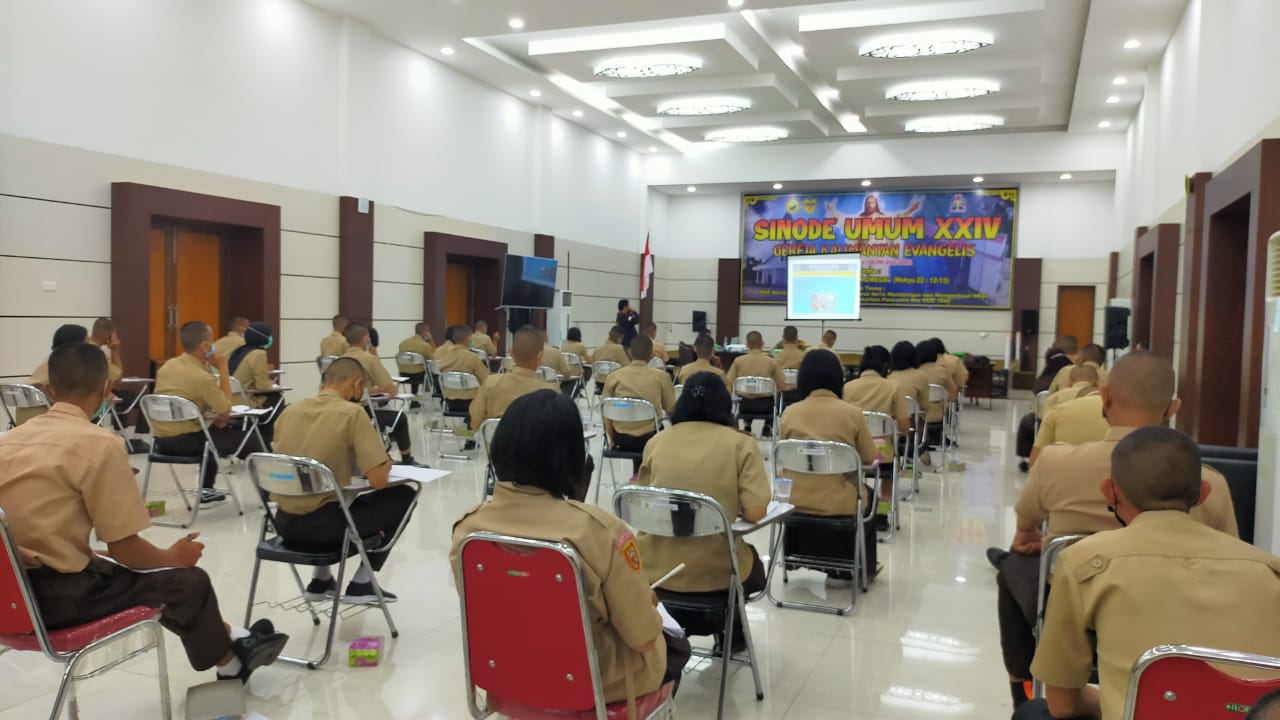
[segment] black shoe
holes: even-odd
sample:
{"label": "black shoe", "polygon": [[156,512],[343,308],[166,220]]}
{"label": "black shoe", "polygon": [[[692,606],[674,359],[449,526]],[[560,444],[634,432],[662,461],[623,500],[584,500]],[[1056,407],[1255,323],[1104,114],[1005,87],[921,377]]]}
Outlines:
{"label": "black shoe", "polygon": [[462,450],[465,451],[474,451],[477,446],[475,440],[467,440],[464,444]]}
{"label": "black shoe", "polygon": [[402,455],[400,460],[396,465],[401,465],[427,468],[427,465],[417,462],[412,455]]}
{"label": "black shoe", "polygon": [[1025,460],[1021,460],[1018,465],[1018,468],[1021,472],[1026,473],[1029,471],[1029,463]]}
{"label": "black shoe", "polygon": [[889,532],[890,526],[888,515],[878,514],[875,517],[876,530],[880,532]]}
{"label": "black shoe", "polygon": [[232,641],[232,649],[235,656],[240,662],[242,666],[240,672],[235,675],[226,675],[218,674],[218,679],[238,679],[245,684],[252,672],[261,667],[274,663],[288,642],[288,635],[281,633],[274,633],[269,635],[252,635]]}
{"label": "black shoe", "polygon": [[772,427],[768,425],[765,425],[762,430],[761,437],[763,439],[768,439],[772,437]]}
{"label": "black shoe", "polygon": [[248,629],[251,635],[262,637],[274,635],[276,631],[272,622],[268,619],[264,618],[254,622]]}
{"label": "black shoe", "polygon": [[986,551],[986,558],[991,565],[999,571],[1001,565],[1011,553],[1001,548],[995,547],[988,547]]}
{"label": "black shoe", "polygon": [[[343,602],[350,604],[372,605],[378,603],[378,597],[371,582],[362,583],[350,582],[347,587],[342,597]],[[398,599],[396,595],[383,588],[381,592],[384,600],[388,603],[394,602]]]}
{"label": "black shoe", "polygon": [[226,494],[215,489],[205,488],[200,491],[200,496],[199,503],[202,505],[209,505],[224,502],[227,498]]}
{"label": "black shoe", "polygon": [[[746,652],[747,650],[747,644],[744,636],[735,638],[730,649],[731,656]],[[723,638],[722,634],[716,634],[712,652],[714,656],[721,656],[723,653]]]}
{"label": "black shoe", "polygon": [[412,401],[410,404],[410,408],[411,410],[416,409],[421,409],[422,406],[420,402],[416,401]]}
{"label": "black shoe", "polygon": [[319,602],[333,597],[337,592],[337,588],[336,581],[331,577],[325,580],[314,578],[308,583],[303,596],[310,602]]}

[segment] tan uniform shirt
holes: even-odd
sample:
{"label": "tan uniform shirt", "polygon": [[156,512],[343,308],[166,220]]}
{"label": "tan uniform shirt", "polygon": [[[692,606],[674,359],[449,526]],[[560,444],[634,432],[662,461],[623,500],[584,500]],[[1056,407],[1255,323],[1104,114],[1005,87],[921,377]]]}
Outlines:
{"label": "tan uniform shirt", "polygon": [[1079,444],[1100,440],[1105,436],[1110,427],[1102,413],[1103,407],[1101,395],[1096,393],[1060,403],[1044,415],[1033,446],[1042,448],[1055,443]]}
{"label": "tan uniform shirt", "polygon": [[540,390],[560,390],[556,384],[539,380],[534,371],[516,366],[509,372],[491,376],[484,382],[469,408],[472,429],[477,431],[484,420],[501,417],[512,403],[521,396]]}
{"label": "tan uniform shirt", "polygon": [[[584,343],[578,342],[567,341],[561,344],[560,349],[562,353],[569,353],[576,354],[584,365],[590,364],[591,358]],[[565,374],[571,377],[577,377],[581,374],[579,368],[574,366],[569,366],[569,373]]]}
{"label": "tan uniform shirt", "polygon": [[[451,343],[447,343],[440,347],[435,358],[442,374],[448,372],[462,372],[472,374],[482,385],[491,374],[488,365],[469,349]],[[443,389],[444,398],[454,400],[474,399],[479,392],[479,388],[472,390],[461,390]]]}
{"label": "tan uniform shirt", "polygon": [[887,414],[896,420],[910,420],[910,413],[906,391],[893,380],[882,377],[879,373],[873,370],[868,370],[862,373],[860,377],[845,384],[843,394],[844,401],[854,405],[864,412],[878,412]]}
{"label": "tan uniform shirt", "polygon": [[[27,383],[36,387],[45,393],[47,401],[52,404],[56,402],[53,395],[48,374],[48,366],[47,361],[39,365],[28,379]],[[16,425],[20,425],[29,420],[47,412],[47,408],[43,407],[36,408],[17,408],[14,420]],[[118,366],[110,363],[109,349],[104,346],[108,356],[109,379],[113,384],[119,382],[123,376],[122,369]]]}
{"label": "tan uniform shirt", "polygon": [[805,352],[811,352],[815,350],[825,350],[836,354],[836,352],[833,347],[832,347],[820,342],[820,343],[809,347]]}
{"label": "tan uniform shirt", "polygon": [[626,366],[631,362],[625,348],[620,344],[611,342],[607,342],[596,348],[592,358],[592,362],[603,361],[610,361],[615,362],[622,366]]}
{"label": "tan uniform shirt", "polygon": [[[1071,383],[1069,378],[1071,370],[1076,366],[1074,364],[1065,366],[1061,368],[1051,383],[1048,389],[1051,395],[1059,391],[1070,387]],[[1096,368],[1099,379],[1099,386],[1106,386],[1109,372],[1093,361],[1087,361],[1083,364]]]}
{"label": "tan uniform shirt", "polygon": [[478,349],[484,351],[488,356],[493,357],[497,355],[497,349],[491,337],[485,334],[478,332],[474,332],[470,339],[469,344],[470,349]]}
{"label": "tan uniform shirt", "polygon": [[[275,421],[274,452],[314,459],[328,466],[340,487],[350,486],[353,469],[361,474],[388,462],[389,458],[381,437],[361,404],[344,399],[334,390],[324,389],[316,396],[302,400],[287,407]],[[278,503],[280,510],[292,514],[309,514],[335,499],[332,494],[302,497],[273,495],[272,499]]]}
{"label": "tan uniform shirt", "polygon": [[1073,400],[1090,393],[1087,391],[1093,387],[1089,382],[1076,382],[1070,386],[1048,396],[1046,399],[1042,409],[1042,413],[1046,413],[1055,406],[1069,400]]}
{"label": "tan uniform shirt", "polygon": [[[203,361],[185,353],[165,362],[157,372],[154,394],[173,395],[192,401],[203,413],[224,414],[230,411],[232,403],[222,391],[219,383],[207,368]],[[195,420],[181,422],[152,422],[152,429],[154,437],[169,437],[201,431],[200,423]]]}
{"label": "tan uniform shirt", "polygon": [[[420,355],[427,360],[434,359],[435,350],[430,343],[420,336],[415,334],[401,341],[398,347],[398,352],[412,352]],[[397,363],[398,370],[403,375],[423,373],[426,368],[422,365],[408,365]]]}
{"label": "tan uniform shirt", "polygon": [[[651,367],[642,361],[634,361],[609,375],[603,388],[603,398],[630,398],[646,400],[653,406],[660,419],[674,408],[674,389],[670,378],[665,371]],[[653,422],[622,422],[614,424],[615,432],[636,436],[643,436],[654,432]]]}
{"label": "tan uniform shirt", "polygon": [[383,389],[396,386],[395,382],[382,363],[380,359],[369,352],[357,347],[349,347],[343,357],[349,357],[358,361],[364,370],[367,380],[366,387],[370,393],[375,393]]}
{"label": "tan uniform shirt", "polygon": [[699,372],[710,372],[717,375],[728,384],[726,373],[713,365],[707,360],[699,358],[693,362],[680,367],[677,376],[676,384],[683,384],[693,375]]}
{"label": "tan uniform shirt", "polygon": [[242,333],[234,331],[229,331],[225,336],[214,342],[214,349],[216,354],[229,357],[232,352],[245,344],[245,340]]}
{"label": "tan uniform shirt", "polygon": [[1094,535],[1064,550],[1059,557],[1042,636],[1031,669],[1035,677],[1054,687],[1081,688],[1090,680],[1096,644],[1102,716],[1108,720],[1121,718],[1132,666],[1142,653],[1159,644],[1188,644],[1273,656],[1280,655],[1280,559],[1228,535],[1214,531],[1177,510],[1143,512],[1126,528]]}
{"label": "tan uniform shirt", "polygon": [[[268,354],[265,349],[250,350],[241,361],[233,375],[238,380],[245,391],[256,390],[271,390],[274,384],[269,374]],[[247,402],[251,407],[260,408],[266,404],[268,398],[264,395],[246,393],[247,397]]]}
{"label": "tan uniform shirt", "polygon": [[[773,357],[776,363],[782,370],[793,369],[798,369],[804,356],[805,351],[800,350],[796,344],[784,343],[783,348]],[[796,390],[795,384],[789,384],[784,382],[782,390],[787,391]]]}
{"label": "tan uniform shirt", "polygon": [[345,354],[349,345],[342,333],[334,332],[321,340],[320,347],[320,355],[340,357]]}
{"label": "tan uniform shirt", "polygon": [[[957,392],[957,387],[949,370],[939,363],[927,363],[920,366],[919,370],[923,373],[929,384],[934,384],[943,386],[949,394]],[[927,408],[927,422],[942,422],[944,414],[944,404],[940,402],[935,403],[927,402],[923,406]],[[928,397],[926,393],[926,402]]]}
{"label": "tan uniform shirt", "polygon": [[897,382],[905,394],[915,399],[920,410],[927,410],[929,393],[929,381],[926,375],[916,367],[902,370],[891,371],[889,379]]}
{"label": "tan uniform shirt", "polygon": [[[779,438],[834,441],[845,443],[855,449],[864,463],[869,463],[876,455],[876,448],[861,411],[827,389],[813,391],[807,398],[788,407],[781,417]],[[859,494],[856,478],[839,475],[818,475],[786,471],[784,475],[794,480],[791,501],[801,512],[822,515],[850,515],[856,513]]]}
{"label": "tan uniform shirt", "polygon": [[[1120,527],[1101,492],[1101,483],[1111,474],[1111,455],[1118,442],[1135,429],[1126,427],[1108,428],[1103,439],[1078,445],[1059,444],[1046,447],[1031,470],[1015,508],[1019,522],[1038,524],[1048,518],[1045,542],[1062,535],[1095,533]],[[1213,468],[1202,466],[1202,479],[1211,486],[1210,494],[1203,504],[1192,509],[1191,515],[1205,525],[1237,537],[1238,528],[1229,488],[1224,477]]]}
{"label": "tan uniform shirt", "polygon": [[88,539],[92,529],[100,542],[111,543],[133,536],[151,525],[121,441],[115,434],[91,424],[82,409],[66,403],[58,403],[48,412],[0,437],[0,505],[6,512],[22,564],[27,567],[45,566],[62,573],[82,572],[93,555]]}
{"label": "tan uniform shirt", "polygon": [[[727,383],[731,392],[733,391],[733,384],[739,377],[758,377],[772,379],[779,393],[784,389],[785,378],[781,368],[773,357],[761,350],[754,350],[746,354],[736,357],[732,363],[727,374]],[[752,394],[741,394],[740,397],[749,398],[769,397],[768,395]]]}
{"label": "tan uniform shirt", "polygon": [[939,356],[938,362],[950,372],[953,381],[958,388],[965,386],[969,377],[969,373],[962,360],[958,357],[947,353]]}
{"label": "tan uniform shirt", "polygon": [[[470,510],[454,525],[450,561],[457,583],[462,584],[457,574],[459,546],[468,534],[481,531],[570,544],[579,554],[594,644],[600,667],[603,697],[609,703],[626,700],[626,667],[630,665],[636,695],[644,695],[660,687],[666,667],[666,646],[659,617],[650,600],[651,594],[633,534],[621,520],[600,507],[554,497],[541,489],[498,482],[491,500]],[[635,649],[654,641],[654,647],[643,653]]]}
{"label": "tan uniform shirt", "polygon": [[663,344],[655,340],[652,341],[653,347],[652,357],[659,359],[665,364],[670,361],[669,353]]}
{"label": "tan uniform shirt", "polygon": [[541,365],[552,368],[557,374],[563,378],[571,377],[569,367],[561,351],[558,349],[549,345],[544,345]]}
{"label": "tan uniform shirt", "polygon": [[[731,523],[745,510],[766,508],[773,494],[755,439],[732,428],[707,422],[683,422],[661,432],[645,446],[638,484],[704,493],[717,500]],[[682,562],[687,565],[684,570],[664,583],[663,588],[677,592],[704,592],[727,589],[731,568],[723,535],[692,538],[670,538],[640,533],[638,542],[651,583]],[[735,548],[740,577],[745,577],[751,572],[752,556],[746,540],[739,539]]]}

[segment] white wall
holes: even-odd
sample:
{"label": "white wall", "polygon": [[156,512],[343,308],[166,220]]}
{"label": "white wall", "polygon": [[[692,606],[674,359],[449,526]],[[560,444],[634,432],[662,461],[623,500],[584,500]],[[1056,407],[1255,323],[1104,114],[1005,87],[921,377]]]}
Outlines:
{"label": "white wall", "polygon": [[1017,225],[1016,253],[1018,257],[1053,259],[1105,258],[1115,247],[1112,234],[1115,227],[1114,182],[1098,182],[1058,181],[1051,183],[1028,183],[1021,186]]}

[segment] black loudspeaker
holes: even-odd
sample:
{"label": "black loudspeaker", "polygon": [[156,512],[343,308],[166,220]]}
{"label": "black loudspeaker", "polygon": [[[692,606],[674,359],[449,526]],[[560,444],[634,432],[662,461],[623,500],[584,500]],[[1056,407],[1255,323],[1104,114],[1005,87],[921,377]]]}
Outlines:
{"label": "black loudspeaker", "polygon": [[1039,309],[1025,309],[1021,311],[1021,318],[1020,329],[1024,339],[1037,335],[1039,331],[1038,325],[1039,321]]}
{"label": "black loudspeaker", "polygon": [[704,311],[696,311],[692,311],[692,331],[698,333],[707,330],[707,313]]}
{"label": "black loudspeaker", "polygon": [[1108,306],[1105,310],[1105,349],[1123,349],[1128,347],[1130,343],[1128,336],[1128,323],[1131,312],[1129,308],[1112,306]]}

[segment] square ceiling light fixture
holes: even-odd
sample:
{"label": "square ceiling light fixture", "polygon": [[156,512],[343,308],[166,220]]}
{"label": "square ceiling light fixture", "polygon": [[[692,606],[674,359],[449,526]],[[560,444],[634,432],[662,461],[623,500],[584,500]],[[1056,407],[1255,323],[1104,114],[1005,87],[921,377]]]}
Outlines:
{"label": "square ceiling light fixture", "polygon": [[948,116],[937,116],[917,118],[907,122],[904,129],[908,132],[929,133],[978,131],[1001,126],[1005,123],[1002,117],[990,115],[952,115]]}
{"label": "square ceiling light fixture", "polygon": [[1000,86],[996,82],[984,80],[945,80],[929,82],[916,82],[891,87],[886,93],[886,99],[910,102],[925,101],[950,100],[978,97],[999,92]]}
{"label": "square ceiling light fixture", "polygon": [[596,76],[617,79],[629,79],[680,76],[702,69],[702,59],[684,55],[652,55],[611,59],[598,64],[593,71]]}
{"label": "square ceiling light fixture", "polygon": [[695,116],[729,114],[744,111],[751,107],[751,102],[743,98],[716,96],[718,97],[696,97],[679,99],[663,102],[658,105],[656,111],[659,115],[680,116]]}
{"label": "square ceiling light fixture", "polygon": [[899,59],[960,54],[977,50],[993,44],[993,37],[988,34],[969,31],[942,31],[916,35],[885,38],[867,43],[860,47],[859,54],[863,56],[886,59]]}
{"label": "square ceiling light fixture", "polygon": [[768,142],[786,138],[788,134],[787,130],[783,128],[770,126],[749,126],[747,127],[736,127],[710,131],[704,136],[707,142],[733,143]]}

